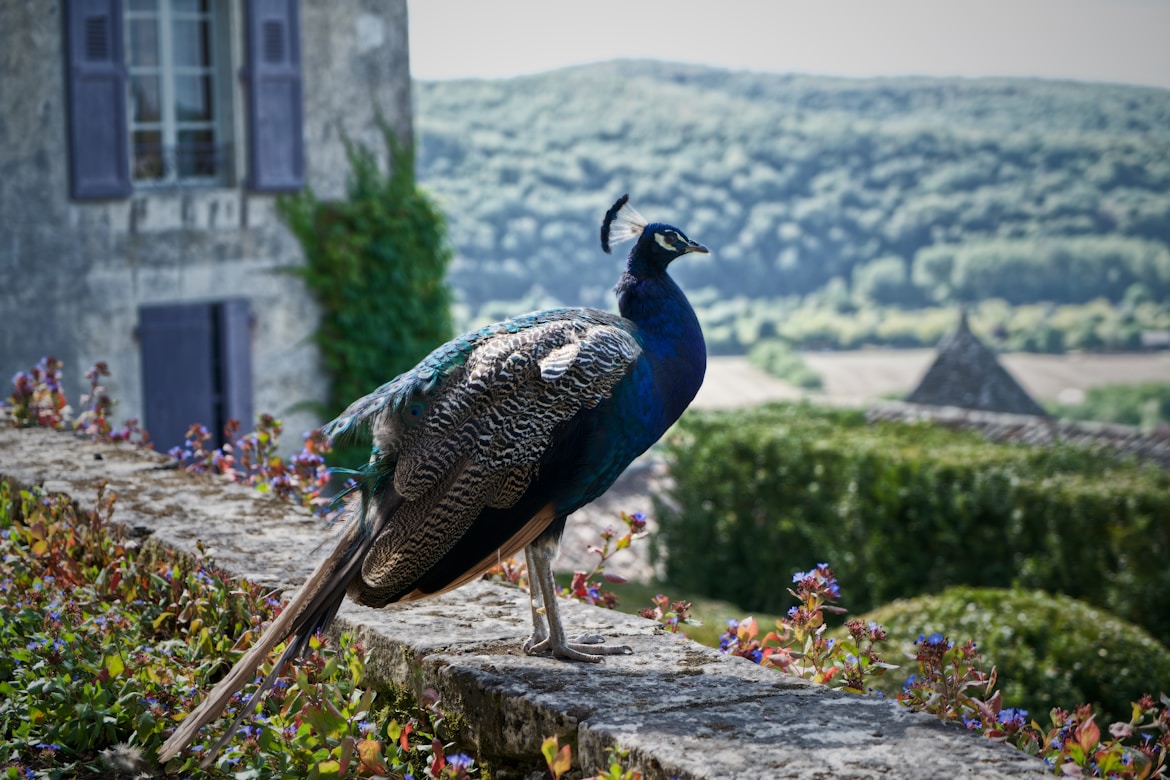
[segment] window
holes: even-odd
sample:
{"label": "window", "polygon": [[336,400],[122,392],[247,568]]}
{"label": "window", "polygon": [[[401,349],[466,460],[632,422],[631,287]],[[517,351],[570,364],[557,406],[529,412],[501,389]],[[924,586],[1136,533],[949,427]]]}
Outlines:
{"label": "window", "polygon": [[226,6],[216,0],[128,0],[124,16],[129,99],[128,105],[131,175],[135,185],[225,183],[230,179],[231,147],[230,132],[230,72]]}
{"label": "window", "polygon": [[[137,188],[183,185],[232,185],[239,177],[251,192],[291,192],[303,187],[305,170],[298,0],[65,0],[65,46],[71,195],[80,201],[126,198]],[[246,148],[235,136],[234,110],[245,120],[247,165],[238,164],[232,150]],[[234,82],[234,65],[242,65],[242,89]],[[233,64],[233,38],[238,39],[238,60]]]}

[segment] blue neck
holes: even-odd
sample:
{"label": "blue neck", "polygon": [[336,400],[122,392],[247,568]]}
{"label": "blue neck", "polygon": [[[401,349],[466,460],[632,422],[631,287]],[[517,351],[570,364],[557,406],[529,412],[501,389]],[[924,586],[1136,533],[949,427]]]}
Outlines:
{"label": "blue neck", "polygon": [[629,273],[624,274],[616,288],[620,314],[638,326],[637,338],[643,345],[645,357],[653,367],[653,374],[658,380],[657,391],[663,402],[662,434],[682,414],[699,390],[705,374],[706,364],[706,347],[698,320],[693,309],[682,290],[669,276],[663,272],[639,278]]}

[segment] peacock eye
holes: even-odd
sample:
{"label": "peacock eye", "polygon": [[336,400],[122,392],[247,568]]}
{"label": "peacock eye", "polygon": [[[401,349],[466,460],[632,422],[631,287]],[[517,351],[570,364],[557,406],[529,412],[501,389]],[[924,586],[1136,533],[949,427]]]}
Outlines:
{"label": "peacock eye", "polygon": [[665,249],[672,251],[677,249],[676,243],[678,236],[672,230],[654,234],[654,238],[657,243]]}

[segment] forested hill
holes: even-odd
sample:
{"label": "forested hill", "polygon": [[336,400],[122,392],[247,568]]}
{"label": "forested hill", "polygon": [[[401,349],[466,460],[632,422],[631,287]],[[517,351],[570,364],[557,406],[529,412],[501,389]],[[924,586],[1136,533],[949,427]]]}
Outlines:
{"label": "forested hill", "polygon": [[647,217],[673,222],[714,251],[709,257],[688,257],[674,272],[683,284],[711,296],[783,297],[808,295],[834,285],[883,305],[916,306],[936,301],[1002,298],[1013,304],[1041,301],[1075,303],[1103,296],[1117,302],[1128,294],[1164,302],[1170,295],[1170,90],[1017,79],[976,80],[909,78],[862,80],[736,72],[663,63],[626,61],[587,66],[514,79],[417,82],[415,88],[419,178],[446,209],[458,257],[450,275],[461,299],[480,315],[494,316],[490,302],[606,305],[621,261],[601,255],[596,232],[604,209],[624,191]]}

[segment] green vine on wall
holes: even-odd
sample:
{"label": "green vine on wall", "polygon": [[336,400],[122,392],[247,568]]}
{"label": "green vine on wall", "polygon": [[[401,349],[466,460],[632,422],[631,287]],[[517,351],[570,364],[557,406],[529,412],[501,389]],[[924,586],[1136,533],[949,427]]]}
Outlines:
{"label": "green vine on wall", "polygon": [[450,308],[452,296],[445,274],[453,253],[446,237],[446,220],[434,201],[416,185],[413,149],[398,143],[385,120],[377,120],[386,144],[389,172],[383,171],[372,149],[344,139],[350,169],[345,200],[321,201],[310,188],[277,200],[278,213],[301,242],[307,262],[298,271],[321,307],[321,319],[315,338],[330,379],[330,393],[323,412],[330,416],[405,370],[454,334]]}

